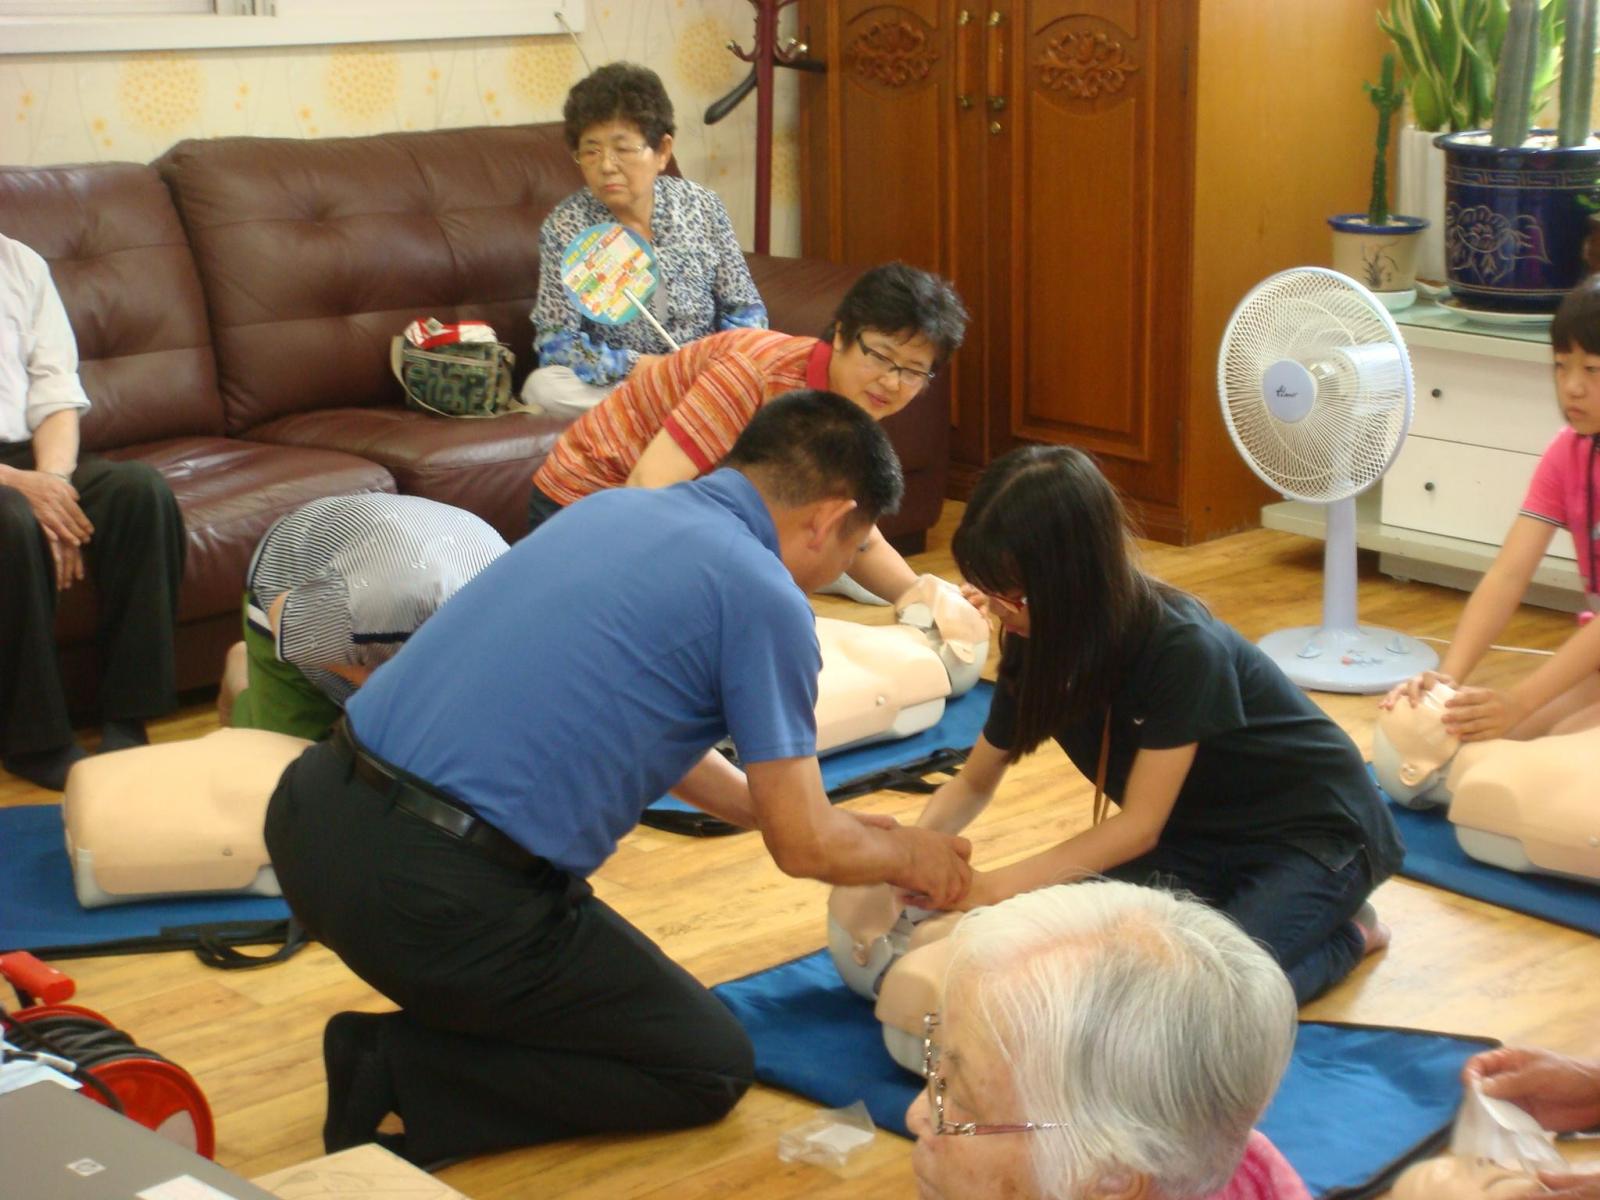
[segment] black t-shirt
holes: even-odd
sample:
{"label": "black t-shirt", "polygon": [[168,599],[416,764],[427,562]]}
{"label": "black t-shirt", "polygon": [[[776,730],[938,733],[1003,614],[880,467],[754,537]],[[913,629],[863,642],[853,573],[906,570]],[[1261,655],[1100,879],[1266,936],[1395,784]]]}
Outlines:
{"label": "black t-shirt", "polygon": [[[1404,848],[1384,802],[1353,742],[1259,649],[1188,596],[1163,599],[1160,619],[1122,678],[1110,708],[1110,748],[1104,790],[1114,801],[1122,797],[1136,751],[1198,744],[1195,757],[1160,839],[1165,842],[1177,839],[1284,842],[1306,851],[1336,870],[1365,848],[1375,883],[1397,870]],[[1015,694],[1011,683],[1021,662],[1016,638],[1009,638],[983,736],[997,748],[1010,749],[1015,721]],[[1104,710],[1059,730],[1053,736],[1076,767],[1091,781],[1096,774],[1105,719]]]}

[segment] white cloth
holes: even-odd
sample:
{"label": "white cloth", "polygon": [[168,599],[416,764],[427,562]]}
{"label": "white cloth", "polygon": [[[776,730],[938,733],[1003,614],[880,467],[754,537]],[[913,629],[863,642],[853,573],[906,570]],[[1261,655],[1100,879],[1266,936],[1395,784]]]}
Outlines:
{"label": "white cloth", "polygon": [[526,378],[522,392],[522,401],[535,411],[575,420],[604,400],[620,384],[592,385],[585,383],[569,366],[555,365],[537,368]]}
{"label": "white cloth", "polygon": [[45,260],[27,245],[0,235],[0,442],[12,443],[29,440],[42,421],[53,413],[69,409],[86,410],[91,404],[78,379],[78,352],[70,324]]}

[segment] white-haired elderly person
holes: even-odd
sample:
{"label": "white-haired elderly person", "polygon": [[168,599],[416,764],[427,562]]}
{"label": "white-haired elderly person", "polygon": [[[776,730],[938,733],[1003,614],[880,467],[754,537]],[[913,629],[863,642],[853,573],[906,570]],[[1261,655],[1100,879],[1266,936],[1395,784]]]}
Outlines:
{"label": "white-haired elderly person", "polygon": [[1122,882],[1092,881],[1039,889],[969,913],[951,936],[942,1007],[927,1018],[926,1085],[907,1113],[916,1141],[913,1163],[920,1200],[979,1197],[1021,1200],[1309,1200],[1303,1183],[1267,1139],[1253,1130],[1287,1066],[1296,1031],[1296,1005],[1289,982],[1271,956],[1223,914],[1197,901]]}

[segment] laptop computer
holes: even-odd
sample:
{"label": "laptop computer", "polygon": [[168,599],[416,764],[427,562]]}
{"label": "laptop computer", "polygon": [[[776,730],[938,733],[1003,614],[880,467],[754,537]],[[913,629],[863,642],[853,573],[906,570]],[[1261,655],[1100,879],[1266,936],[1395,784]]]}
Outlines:
{"label": "laptop computer", "polygon": [[270,1193],[69,1088],[53,1082],[38,1082],[0,1095],[0,1200],[278,1200]]}

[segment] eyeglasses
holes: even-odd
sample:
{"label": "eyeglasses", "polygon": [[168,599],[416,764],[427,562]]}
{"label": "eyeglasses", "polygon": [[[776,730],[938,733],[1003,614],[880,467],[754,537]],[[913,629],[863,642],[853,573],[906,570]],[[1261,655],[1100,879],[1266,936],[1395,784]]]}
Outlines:
{"label": "eyeglasses", "polygon": [[934,378],[934,372],[920,370],[897,364],[893,359],[867,345],[859,332],[855,338],[861,351],[872,364],[880,369],[883,376],[894,377],[897,383],[908,386],[915,391],[927,386]]}
{"label": "eyeglasses", "polygon": [[1006,1124],[983,1124],[971,1122],[948,1122],[945,1116],[945,1100],[946,1082],[938,1069],[940,1051],[933,1039],[933,1031],[938,1027],[939,1019],[936,1013],[930,1012],[924,1016],[923,1060],[922,1072],[927,1086],[931,1108],[935,1118],[934,1134],[948,1136],[974,1136],[1021,1133],[1047,1129],[1066,1128],[1066,1123],[1054,1122],[1026,1122]]}
{"label": "eyeglasses", "polygon": [[607,161],[613,161],[625,168],[635,165],[641,161],[650,148],[644,144],[636,145],[613,145],[609,146],[589,145],[583,147],[573,153],[573,160],[584,166],[597,166]]}

